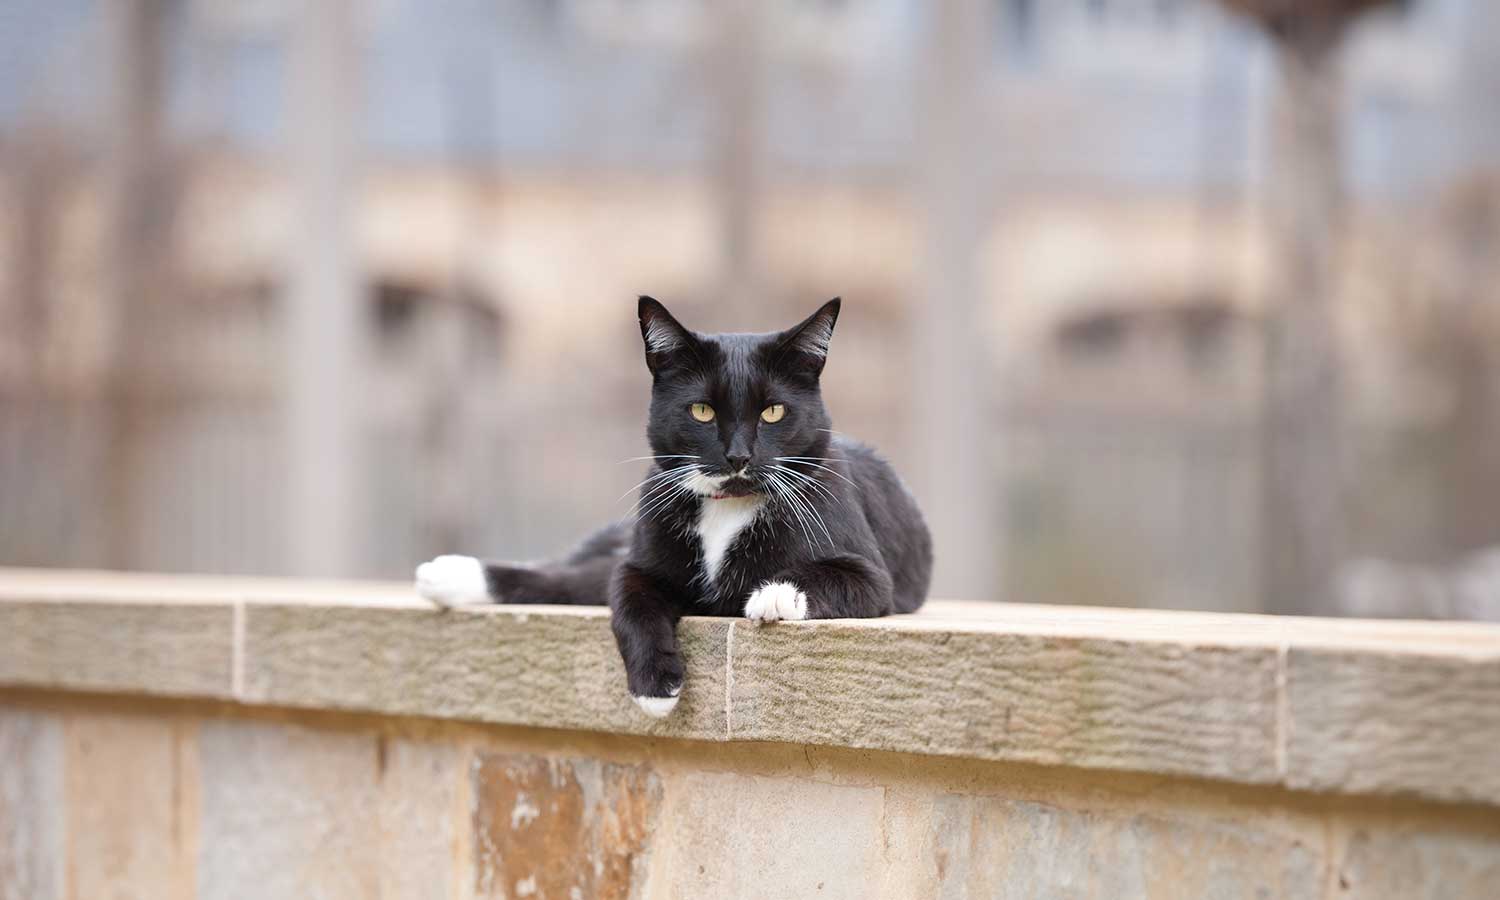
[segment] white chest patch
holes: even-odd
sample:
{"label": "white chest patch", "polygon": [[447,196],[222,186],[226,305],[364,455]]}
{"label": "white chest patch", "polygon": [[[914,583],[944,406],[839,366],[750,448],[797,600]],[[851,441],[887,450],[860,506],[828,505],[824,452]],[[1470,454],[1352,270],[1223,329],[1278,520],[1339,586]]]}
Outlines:
{"label": "white chest patch", "polygon": [[696,528],[701,544],[705,576],[709,584],[714,583],[730,548],[740,533],[752,523],[764,504],[764,498],[757,496],[739,498],[704,499]]}

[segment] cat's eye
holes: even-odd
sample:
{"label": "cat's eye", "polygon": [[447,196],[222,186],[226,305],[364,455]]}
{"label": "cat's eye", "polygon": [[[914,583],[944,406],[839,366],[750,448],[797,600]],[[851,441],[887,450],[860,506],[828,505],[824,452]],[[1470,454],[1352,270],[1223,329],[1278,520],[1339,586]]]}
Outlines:
{"label": "cat's eye", "polygon": [[715,417],[715,411],[708,403],[692,403],[690,410],[692,416],[695,420],[705,423],[712,421]]}
{"label": "cat's eye", "polygon": [[761,416],[762,420],[769,424],[773,424],[782,420],[785,414],[785,408],[784,404],[777,403],[767,407],[762,411]]}

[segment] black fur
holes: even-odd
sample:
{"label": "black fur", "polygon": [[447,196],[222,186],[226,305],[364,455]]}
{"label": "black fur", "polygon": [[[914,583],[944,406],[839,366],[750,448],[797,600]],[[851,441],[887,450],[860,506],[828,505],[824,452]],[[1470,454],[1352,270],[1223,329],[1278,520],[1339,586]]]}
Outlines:
{"label": "black fur", "polygon": [[[834,434],[818,386],[840,301],[832,300],[795,328],[772,334],[699,335],[682,327],[659,302],[643,296],[638,310],[653,386],[647,434],[655,459],[641,493],[639,520],[602,529],[562,561],[537,567],[486,565],[489,592],[500,602],[597,604],[607,595],[631,693],[638,697],[674,697],[684,678],[674,627],[683,615],[741,616],[751,592],[769,581],[791,582],[806,594],[808,618],[872,617],[917,610],[925,598],[932,566],[931,539],[917,506],[887,463],[868,447]],[[708,579],[696,526],[705,500],[685,479],[697,474],[723,477],[736,470],[747,476],[721,483],[725,496],[757,495],[766,499],[753,523],[734,539],[715,579]],[[784,405],[784,418],[772,425],[761,420],[762,411],[775,402]],[[693,403],[711,404],[716,416],[707,424],[692,417]],[[679,464],[698,466],[673,472]]]}

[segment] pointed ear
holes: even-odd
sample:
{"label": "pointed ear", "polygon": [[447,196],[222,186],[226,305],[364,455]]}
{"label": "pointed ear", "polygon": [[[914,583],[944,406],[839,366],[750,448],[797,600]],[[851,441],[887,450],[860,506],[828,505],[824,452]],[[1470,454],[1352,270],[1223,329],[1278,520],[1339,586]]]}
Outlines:
{"label": "pointed ear", "polygon": [[696,337],[679,323],[661,303],[651,297],[642,295],[638,299],[638,319],[645,347],[646,363],[653,374],[680,361],[693,358],[696,354]]}
{"label": "pointed ear", "polygon": [[825,363],[834,329],[841,305],[841,299],[836,297],[826,303],[804,321],[779,335],[779,343],[782,349],[779,359],[799,365],[815,376],[820,375]]}

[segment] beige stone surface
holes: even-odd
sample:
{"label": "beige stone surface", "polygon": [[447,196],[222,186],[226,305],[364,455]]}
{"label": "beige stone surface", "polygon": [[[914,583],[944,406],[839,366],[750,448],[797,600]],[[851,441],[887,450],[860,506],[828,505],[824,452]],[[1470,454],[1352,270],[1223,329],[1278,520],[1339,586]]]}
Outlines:
{"label": "beige stone surface", "polygon": [[726,620],[685,620],[678,633],[691,674],[674,713],[663,721],[646,716],[630,700],[606,611],[501,607],[447,612],[372,608],[259,605],[248,609],[246,648],[247,699],[289,705],[380,711],[511,724],[720,739],[724,738]]}
{"label": "beige stone surface", "polygon": [[377,843],[382,898],[470,898],[472,871],[471,836],[466,827],[473,802],[466,783],[471,756],[462,745],[376,735],[376,778],[378,794]]}
{"label": "beige stone surface", "polygon": [[1267,829],[1261,823],[1182,812],[1122,812],[1114,810],[1075,809],[992,797],[969,797],[949,794],[934,799],[928,853],[905,862],[932,874],[935,889],[908,896],[944,898],[1099,898],[1103,900],[1255,900],[1259,897],[1314,900],[1323,896],[1323,848],[1300,836]]}
{"label": "beige stone surface", "polygon": [[117,900],[170,900],[194,897],[198,786],[196,725],[134,716],[89,715],[66,718],[66,808],[68,839],[67,881],[71,897],[108,897]]}
{"label": "beige stone surface", "polygon": [[469,878],[462,858],[454,849],[459,841],[454,792],[461,789],[464,760],[460,747],[385,738],[377,734],[307,729],[290,725],[229,722],[205,723],[200,735],[203,781],[197,866],[197,896],[204,898],[246,898],[250,900],[290,900],[313,897],[463,897]]}
{"label": "beige stone surface", "polygon": [[66,829],[63,728],[60,716],[0,704],[0,900],[60,900],[64,897]]}
{"label": "beige stone surface", "polygon": [[734,689],[730,720],[735,737],[1217,777],[1253,783],[1276,782],[1276,652],[1271,648],[1200,645],[1162,641],[1127,641],[989,632],[939,634],[883,628],[854,629],[820,624],[807,627],[738,625],[733,652]]}
{"label": "beige stone surface", "polygon": [[172,695],[227,697],[231,695],[233,611],[231,604],[182,604],[71,602],[18,602],[4,599],[0,592],[0,684],[67,687],[73,689]]}
{"label": "beige stone surface", "polygon": [[636,894],[649,865],[650,845],[657,836],[662,789],[660,779],[649,767],[617,764],[586,758],[549,758],[528,754],[488,754],[475,761],[473,786],[474,810],[473,819],[477,896],[488,898],[524,897],[549,898],[626,898]]}
{"label": "beige stone surface", "polygon": [[1292,648],[1287,658],[1287,782],[1291,787],[1347,793],[1409,793],[1453,801],[1500,804],[1500,651],[1448,654],[1352,651],[1346,648]]}
{"label": "beige stone surface", "polygon": [[1500,878],[1500,821],[1488,810],[1396,798],[1375,800],[1183,779],[860,750],[767,745],[727,746],[667,739],[358,716],[68,698],[31,692],[0,706],[0,898],[472,898],[885,897],[918,900],[953,898],[1220,898],[1476,900],[1491,897]]}
{"label": "beige stone surface", "polygon": [[642,896],[664,899],[686,897],[809,897],[858,900],[878,896],[883,860],[883,788],[839,785],[806,779],[772,778],[731,773],[689,772],[668,780],[661,827],[653,837],[652,869]]}
{"label": "beige stone surface", "polygon": [[1500,891],[1500,837],[1492,835],[1487,838],[1440,829],[1388,828],[1357,829],[1349,837],[1338,865],[1334,897],[1359,898],[1363,900],[1493,900]]}

